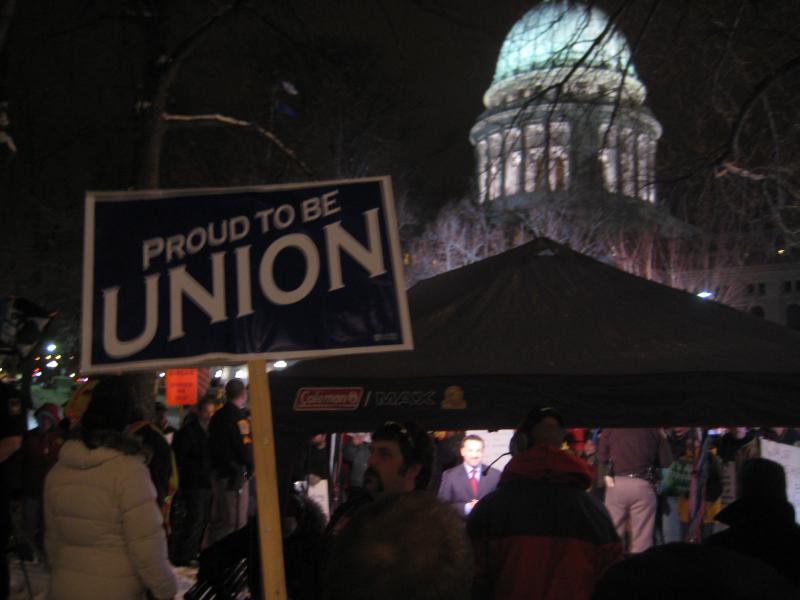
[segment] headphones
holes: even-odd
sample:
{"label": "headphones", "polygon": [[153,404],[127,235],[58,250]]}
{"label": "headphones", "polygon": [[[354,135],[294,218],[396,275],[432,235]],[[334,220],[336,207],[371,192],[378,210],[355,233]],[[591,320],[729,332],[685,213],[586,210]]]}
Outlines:
{"label": "headphones", "polygon": [[529,431],[535,422],[533,417],[539,417],[539,410],[531,411],[525,418],[522,423],[515,431],[509,443],[509,451],[512,457],[516,456],[526,451],[530,447],[529,438]]}

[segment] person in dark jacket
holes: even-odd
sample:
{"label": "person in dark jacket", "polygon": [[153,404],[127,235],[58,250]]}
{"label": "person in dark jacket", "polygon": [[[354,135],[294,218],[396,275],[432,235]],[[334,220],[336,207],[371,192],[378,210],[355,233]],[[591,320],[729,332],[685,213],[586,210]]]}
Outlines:
{"label": "person in dark jacket", "polygon": [[59,451],[64,442],[64,437],[59,426],[60,416],[58,407],[52,403],[45,403],[36,410],[35,415],[38,425],[35,429],[28,431],[23,440],[21,451],[22,512],[24,533],[32,554],[44,555],[44,516],[42,504],[45,478],[50,469],[58,461]]}
{"label": "person in dark jacket", "polygon": [[366,506],[354,516],[340,537],[326,572],[323,599],[328,600],[463,600],[469,598],[472,553],[460,519],[448,506],[438,501],[431,493],[423,491],[411,491],[404,493],[387,495]]}
{"label": "person in dark jacket", "polygon": [[214,414],[210,422],[209,429],[213,473],[212,480],[212,490],[213,494],[211,520],[208,527],[206,539],[208,545],[245,526],[247,522],[249,498],[248,479],[253,473],[252,441],[250,423],[244,410],[247,402],[247,394],[244,382],[239,379],[231,379],[225,386],[226,403]]}
{"label": "person in dark jacket", "polygon": [[511,440],[512,458],[503,471],[498,489],[478,502],[467,521],[467,532],[473,543],[475,558],[475,581],[473,598],[515,600],[589,599],[597,582],[609,566],[622,559],[622,546],[611,521],[603,506],[586,491],[592,483],[593,473],[585,462],[560,448],[564,435],[562,418],[553,408],[532,410]]}
{"label": "person in dark jacket", "polygon": [[198,557],[202,539],[209,521],[212,501],[211,480],[211,453],[209,437],[209,425],[214,412],[214,405],[211,399],[205,398],[198,403],[195,417],[186,421],[184,425],[175,435],[173,442],[181,485],[179,492],[186,511],[180,536],[177,541],[174,556],[174,565],[187,566]]}
{"label": "person in dark jacket", "polygon": [[323,561],[326,563],[336,539],[352,517],[361,509],[375,500],[384,496],[428,489],[434,463],[435,447],[429,435],[413,422],[386,422],[371,434],[370,455],[364,477],[364,489],[354,488],[350,490],[348,500],[337,508],[330,520],[323,535]]}
{"label": "person in dark jacket", "polygon": [[800,527],[795,521],[794,507],[787,500],[785,471],[779,463],[762,458],[752,458],[743,463],[737,482],[737,499],[716,515],[719,522],[726,524],[729,528],[706,539],[704,543],[713,546],[720,546],[764,561],[800,588]]}
{"label": "person in dark jacket", "polygon": [[676,542],[653,547],[642,553],[630,557],[612,566],[598,584],[592,600],[742,600],[769,599],[792,600],[798,598],[789,581],[767,565],[759,561],[724,548],[698,544]]}
{"label": "person in dark jacket", "polygon": [[154,417],[153,422],[159,430],[164,436],[168,443],[172,445],[174,439],[174,435],[177,430],[169,424],[167,407],[161,402],[156,402],[155,404]]}
{"label": "person in dark jacket", "polygon": [[132,421],[128,426],[127,433],[136,437],[140,440],[143,446],[152,481],[156,490],[156,499],[167,527],[169,523],[169,511],[174,494],[177,490],[177,474],[173,472],[174,466],[173,454],[170,445],[158,427],[144,415],[135,415]]}
{"label": "person in dark jacket", "polygon": [[26,427],[26,413],[30,403],[30,399],[11,385],[0,382],[0,550],[0,599],[8,598],[10,579],[6,551],[11,531],[11,515],[10,511],[13,473],[13,466],[16,461]]}
{"label": "person in dark jacket", "polygon": [[759,430],[759,436],[765,439],[779,443],[796,446],[800,446],[800,432],[796,428],[788,427],[766,427]]}

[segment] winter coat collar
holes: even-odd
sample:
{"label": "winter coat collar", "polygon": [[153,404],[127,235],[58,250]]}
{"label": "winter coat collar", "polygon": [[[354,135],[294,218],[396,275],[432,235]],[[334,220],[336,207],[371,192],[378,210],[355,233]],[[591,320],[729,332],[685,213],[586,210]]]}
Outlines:
{"label": "winter coat collar", "polygon": [[501,476],[500,485],[517,480],[533,480],[545,482],[573,484],[585,489],[589,487],[594,479],[591,469],[585,462],[571,454],[551,446],[537,445],[514,457],[506,466]]}

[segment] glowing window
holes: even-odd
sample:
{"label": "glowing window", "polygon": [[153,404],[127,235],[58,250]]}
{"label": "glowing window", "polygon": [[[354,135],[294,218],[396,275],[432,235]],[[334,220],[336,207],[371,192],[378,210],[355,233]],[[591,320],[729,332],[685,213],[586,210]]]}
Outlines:
{"label": "glowing window", "polygon": [[505,193],[508,195],[519,193],[520,189],[520,175],[522,159],[522,155],[521,151],[513,151],[507,158],[505,164]]}
{"label": "glowing window", "polygon": [[487,194],[487,190],[488,174],[487,170],[488,166],[487,153],[487,144],[485,140],[481,140],[477,146],[478,182],[479,196],[479,200],[481,203],[485,201]]}
{"label": "glowing window", "polygon": [[501,196],[502,192],[502,177],[501,166],[502,136],[498,132],[489,136],[488,171],[489,180],[488,184],[489,190],[489,198],[493,200]]}

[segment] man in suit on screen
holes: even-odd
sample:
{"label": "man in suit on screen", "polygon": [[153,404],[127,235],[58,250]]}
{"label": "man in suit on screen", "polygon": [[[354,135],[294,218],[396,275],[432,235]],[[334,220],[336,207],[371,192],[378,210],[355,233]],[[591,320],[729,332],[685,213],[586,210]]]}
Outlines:
{"label": "man in suit on screen", "polygon": [[483,467],[482,461],[484,450],[484,442],[482,438],[473,434],[466,436],[462,442],[460,452],[463,459],[463,464],[444,471],[438,493],[439,500],[452,505],[461,517],[466,518],[479,500],[491,492],[497,487],[500,477],[500,473],[497,469]]}

